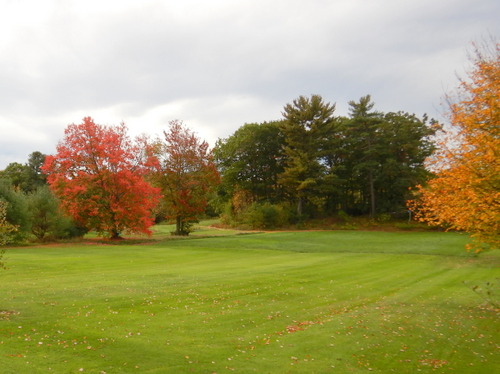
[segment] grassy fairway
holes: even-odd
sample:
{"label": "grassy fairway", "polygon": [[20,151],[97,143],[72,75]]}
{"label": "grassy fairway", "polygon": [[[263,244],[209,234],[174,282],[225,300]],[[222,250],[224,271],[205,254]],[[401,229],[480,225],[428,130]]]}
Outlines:
{"label": "grassy fairway", "polygon": [[498,367],[498,315],[462,281],[481,286],[500,277],[499,255],[492,252],[474,258],[463,251],[466,236],[452,233],[336,232],[299,232],[238,235],[117,245],[87,244],[17,248],[7,251],[8,270],[0,273],[0,373],[7,373],[363,373],[369,371],[383,373],[493,373]]}

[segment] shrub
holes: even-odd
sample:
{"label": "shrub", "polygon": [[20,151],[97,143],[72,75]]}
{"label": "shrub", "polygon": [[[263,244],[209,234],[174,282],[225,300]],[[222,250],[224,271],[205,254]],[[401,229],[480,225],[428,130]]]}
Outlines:
{"label": "shrub", "polygon": [[83,236],[87,230],[77,226],[73,220],[61,212],[59,201],[52,193],[47,186],[42,186],[26,197],[31,225],[31,233],[40,241],[59,239],[64,239]]}
{"label": "shrub", "polygon": [[290,216],[289,211],[286,207],[265,202],[266,203],[253,203],[244,214],[244,222],[248,224],[255,229],[273,229],[285,226],[289,223]]}
{"label": "shrub", "polygon": [[10,232],[11,241],[20,241],[26,237],[30,230],[30,222],[26,200],[26,195],[22,192],[13,188],[8,179],[0,179],[0,201],[6,202],[4,220],[18,229],[14,232]]}
{"label": "shrub", "polygon": [[221,216],[221,223],[242,229],[275,229],[288,225],[292,216],[290,208],[286,205],[276,204],[272,204],[268,202],[260,203],[255,202],[245,207],[239,207],[236,210],[233,204],[230,202],[225,205],[223,214]]}
{"label": "shrub", "polygon": [[343,210],[339,210],[336,217],[340,224],[341,223],[348,223],[352,222],[352,217],[347,213]]}
{"label": "shrub", "polygon": [[390,221],[391,221],[391,215],[388,213],[382,213],[377,216],[377,221],[381,223],[386,223]]}

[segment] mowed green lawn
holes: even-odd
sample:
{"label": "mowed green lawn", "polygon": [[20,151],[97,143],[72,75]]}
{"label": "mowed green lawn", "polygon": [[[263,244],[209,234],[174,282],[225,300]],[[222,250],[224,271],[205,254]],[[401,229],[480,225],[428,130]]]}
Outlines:
{"label": "mowed green lawn", "polygon": [[470,288],[476,285],[485,288],[486,282],[498,283],[500,256],[496,253],[486,253],[475,257],[464,252],[465,234],[426,232],[393,233],[349,231],[285,232],[222,236],[219,230],[218,236],[131,244],[107,245],[96,243],[69,244],[9,249],[6,255],[9,269],[0,273],[0,373],[366,373],[494,373],[500,366],[498,351],[499,325],[497,312]]}

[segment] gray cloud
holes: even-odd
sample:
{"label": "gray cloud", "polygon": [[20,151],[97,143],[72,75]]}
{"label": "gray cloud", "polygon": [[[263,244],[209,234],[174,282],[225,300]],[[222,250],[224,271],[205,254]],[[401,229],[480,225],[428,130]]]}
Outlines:
{"label": "gray cloud", "polygon": [[284,105],[300,95],[321,94],[326,100],[337,103],[338,114],[346,114],[348,101],[370,93],[381,111],[402,110],[423,114],[438,115],[441,96],[456,85],[456,72],[461,73],[467,65],[466,48],[471,41],[499,31],[497,19],[500,9],[497,0],[445,0],[441,1],[419,0],[336,0],[286,1],[240,0],[129,1],[58,0],[36,0],[26,1],[0,0],[5,2],[0,22],[0,170],[12,161],[25,162],[29,153],[36,150],[52,154],[66,124],[80,121],[84,115],[93,116],[98,123],[113,124],[126,121],[132,133],[146,132],[160,133],[169,120],[179,118],[212,143],[219,137],[228,136],[244,123],[277,119]]}

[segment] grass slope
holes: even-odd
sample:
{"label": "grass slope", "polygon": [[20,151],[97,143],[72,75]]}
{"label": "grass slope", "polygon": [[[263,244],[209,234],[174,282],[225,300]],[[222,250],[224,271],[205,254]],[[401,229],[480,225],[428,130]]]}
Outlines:
{"label": "grass slope", "polygon": [[8,270],[0,273],[0,366],[2,373],[329,373],[393,372],[398,373],[493,373],[498,367],[498,314],[462,282],[480,286],[499,277],[499,257],[495,252],[473,257],[464,252],[465,236],[451,233],[398,233],[337,231],[333,232],[288,232],[222,236],[182,240],[166,240],[138,245],[71,244],[10,249],[7,258]]}

